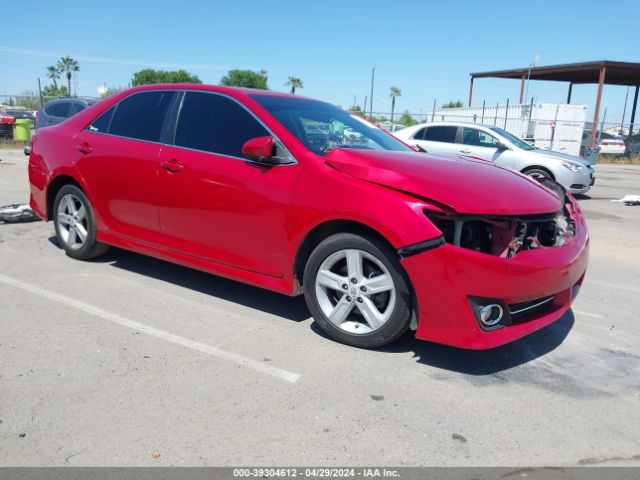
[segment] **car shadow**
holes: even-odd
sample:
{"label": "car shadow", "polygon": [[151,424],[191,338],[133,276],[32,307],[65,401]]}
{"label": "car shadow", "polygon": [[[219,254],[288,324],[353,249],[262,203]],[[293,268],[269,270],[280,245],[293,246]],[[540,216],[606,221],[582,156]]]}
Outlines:
{"label": "car shadow", "polygon": [[586,194],[573,194],[573,196],[575,199],[579,201],[584,200],[591,200],[592,198],[592,197]]}
{"label": "car shadow", "polygon": [[[374,351],[384,354],[395,354],[411,352],[417,362],[437,368],[470,375],[481,376],[490,375],[513,368],[531,361],[552,351],[563,343],[574,324],[574,315],[570,309],[556,322],[523,338],[503,346],[488,350],[467,350],[416,339],[413,332],[409,331],[391,344]],[[193,269],[118,248],[112,248],[107,254],[92,261],[98,263],[105,263],[118,268],[176,285],[252,308],[296,322],[307,320],[311,316],[302,296],[291,297]],[[316,322],[312,322],[311,328],[313,332],[329,341],[334,341],[323,332]],[[48,239],[52,244],[58,246],[57,238],[53,236]]]}
{"label": "car shadow", "polygon": [[[242,283],[144,255],[113,247],[104,255],[91,261],[97,263],[105,263],[111,266],[179,286],[242,305],[290,320],[298,322],[306,320],[311,316],[302,296],[292,297]],[[54,236],[48,239],[53,244],[58,246],[58,240]]]}
{"label": "car shadow", "polygon": [[[392,343],[375,351],[385,353],[412,353],[415,360],[420,363],[436,368],[474,376],[485,376],[508,370],[527,363],[545,355],[561,345],[574,325],[574,315],[570,309],[557,321],[523,338],[502,346],[487,350],[468,350],[416,339],[413,332],[408,332]],[[311,327],[317,334],[327,337],[315,322]]]}

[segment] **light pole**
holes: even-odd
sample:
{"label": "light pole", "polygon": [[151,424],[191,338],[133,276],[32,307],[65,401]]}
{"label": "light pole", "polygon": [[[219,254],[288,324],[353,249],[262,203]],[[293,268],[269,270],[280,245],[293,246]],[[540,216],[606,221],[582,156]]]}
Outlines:
{"label": "light pole", "polygon": [[373,117],[372,113],[373,109],[373,95],[374,85],[375,71],[375,67],[372,67],[371,79],[370,100],[370,111],[369,120],[372,121]]}

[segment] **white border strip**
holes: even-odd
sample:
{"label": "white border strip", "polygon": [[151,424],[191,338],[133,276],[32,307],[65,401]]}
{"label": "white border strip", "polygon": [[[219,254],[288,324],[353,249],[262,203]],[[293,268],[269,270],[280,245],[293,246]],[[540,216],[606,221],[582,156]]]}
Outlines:
{"label": "white border strip", "polygon": [[198,342],[134,321],[86,303],[58,294],[37,286],[26,283],[11,277],[0,274],[0,282],[25,291],[77,309],[128,328],[139,331],[163,340],[231,362],[247,367],[259,372],[267,374],[294,384],[300,378],[299,374],[268,365],[246,357],[226,351],[210,345]]}

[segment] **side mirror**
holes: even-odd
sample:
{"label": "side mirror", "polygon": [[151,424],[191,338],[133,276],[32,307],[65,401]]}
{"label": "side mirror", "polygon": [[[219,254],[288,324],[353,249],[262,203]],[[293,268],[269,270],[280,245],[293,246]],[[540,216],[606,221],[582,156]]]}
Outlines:
{"label": "side mirror", "polygon": [[262,136],[260,137],[256,137],[249,140],[244,143],[241,150],[243,154],[255,161],[262,163],[274,165],[280,163],[280,159],[275,156],[275,144],[273,136]]}
{"label": "side mirror", "polygon": [[497,150],[503,151],[505,150],[509,150],[509,147],[505,144],[501,142],[498,142],[496,145]]}

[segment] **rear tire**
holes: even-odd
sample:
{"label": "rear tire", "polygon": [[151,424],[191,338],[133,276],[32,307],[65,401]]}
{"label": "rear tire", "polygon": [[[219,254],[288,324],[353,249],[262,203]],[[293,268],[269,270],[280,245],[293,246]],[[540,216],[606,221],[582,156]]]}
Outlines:
{"label": "rear tire", "polygon": [[92,206],[83,191],[75,185],[65,185],[58,192],[55,198],[53,210],[54,224],[59,244],[65,251],[67,255],[75,259],[86,260],[105,254],[109,249],[108,245],[97,242],[96,238],[97,232],[97,226]]}
{"label": "rear tire", "polygon": [[394,251],[383,242],[375,238],[347,233],[340,233],[324,239],[312,252],[305,267],[303,283],[306,303],[318,325],[332,338],[343,343],[362,348],[376,348],[390,343],[407,330],[411,316],[411,297],[408,279],[402,268]]}

